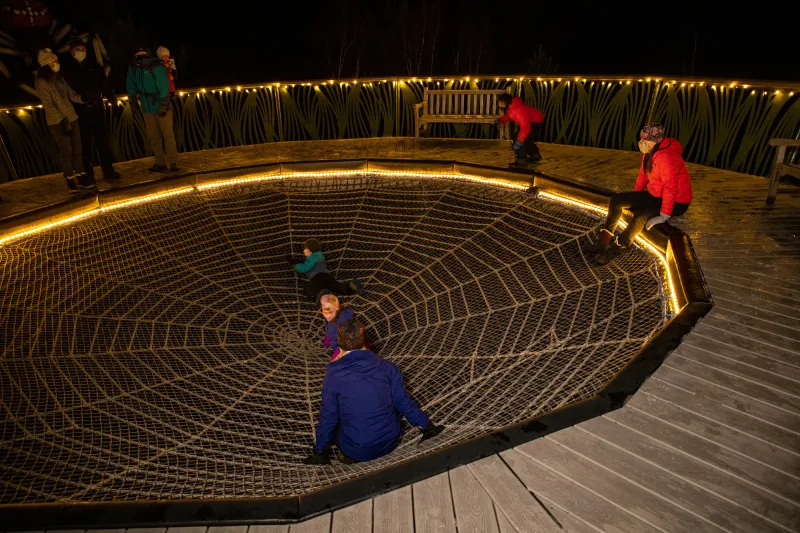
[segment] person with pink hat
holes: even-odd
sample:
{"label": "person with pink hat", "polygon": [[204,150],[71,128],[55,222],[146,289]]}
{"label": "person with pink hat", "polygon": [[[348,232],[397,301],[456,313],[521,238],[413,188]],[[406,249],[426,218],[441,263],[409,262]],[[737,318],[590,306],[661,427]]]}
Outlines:
{"label": "person with pink hat", "polygon": [[[326,321],[326,333],[323,340],[323,344],[324,348],[333,350],[331,361],[335,360],[341,351],[338,345],[338,328],[340,324],[346,321],[354,319],[354,314],[352,310],[348,308],[342,309],[338,298],[333,294],[328,293],[323,295],[320,299],[321,311]],[[369,340],[365,339],[365,349],[371,349],[373,345]]]}

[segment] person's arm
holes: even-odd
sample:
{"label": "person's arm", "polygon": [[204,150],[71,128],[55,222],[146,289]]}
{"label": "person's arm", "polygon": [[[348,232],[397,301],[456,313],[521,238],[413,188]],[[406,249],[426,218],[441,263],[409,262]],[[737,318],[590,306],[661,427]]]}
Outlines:
{"label": "person's arm", "polygon": [[680,172],[682,162],[679,157],[662,157],[660,163],[661,167],[662,187],[662,203],[660,211],[661,216],[666,215],[665,220],[671,216],[677,194],[677,190],[678,176]]}
{"label": "person's arm", "polygon": [[523,122],[519,124],[519,128],[516,141],[521,143],[525,141],[531,130],[531,124],[528,120],[524,120]]}
{"label": "person's arm", "polygon": [[34,81],[34,87],[37,92],[45,110],[58,110],[58,109],[54,102],[52,93],[49,89],[49,83],[38,77]]}
{"label": "person's arm", "polygon": [[109,103],[116,106],[117,100],[116,95],[115,95],[111,81],[102,71],[98,71],[96,74],[97,81],[100,85],[102,95],[105,96]]}
{"label": "person's arm", "polygon": [[80,95],[78,95],[74,89],[67,82],[67,90],[68,96],[70,101],[76,103],[80,103],[80,104],[84,103]]}
{"label": "person's arm", "polygon": [[390,382],[392,402],[394,406],[412,425],[423,428],[428,426],[432,423],[426,414],[422,412],[406,390],[401,372],[397,366],[387,361],[390,369]]}
{"label": "person's arm", "polygon": [[498,124],[504,124],[510,121],[510,116],[509,118],[508,114],[504,113],[497,119],[496,119]]}
{"label": "person's arm", "polygon": [[635,188],[634,186],[634,191],[640,191],[645,190],[647,181],[646,175],[644,169],[644,158],[642,158],[642,162],[640,166],[636,181]]}
{"label": "person's arm", "polygon": [[318,256],[313,255],[306,257],[304,262],[302,263],[295,264],[294,267],[297,272],[301,274],[304,274],[311,270],[318,261]]}
{"label": "person's arm", "polygon": [[170,84],[166,69],[162,64],[156,67],[154,72],[156,84],[160,96],[159,103],[158,114],[162,116],[170,109]]}
{"label": "person's arm", "polygon": [[319,421],[316,430],[316,438],[315,449],[319,452],[325,450],[333,441],[335,430],[339,422],[339,413],[338,398],[334,387],[327,377],[323,380],[322,393],[322,398]]}
{"label": "person's arm", "polygon": [[126,79],[126,91],[131,104],[135,103],[138,93],[138,89],[134,75],[134,72],[132,68],[129,68]]}

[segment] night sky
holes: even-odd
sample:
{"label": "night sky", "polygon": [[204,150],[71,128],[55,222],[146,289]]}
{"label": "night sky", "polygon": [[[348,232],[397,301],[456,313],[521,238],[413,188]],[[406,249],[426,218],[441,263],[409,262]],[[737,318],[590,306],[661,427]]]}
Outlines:
{"label": "night sky", "polygon": [[[440,19],[436,58],[432,67],[426,63],[421,74],[475,74],[463,59],[457,73],[453,56],[460,46],[464,58],[471,41],[477,50],[478,32],[484,31],[479,74],[513,74],[530,72],[528,59],[542,46],[558,65],[558,74],[646,74],[676,76],[691,75],[694,45],[694,75],[738,80],[751,79],[800,80],[799,47],[789,24],[781,31],[776,19],[782,3],[753,3],[745,10],[734,9],[733,3],[673,2],[593,2],[585,5],[569,1],[445,1],[424,3],[430,9],[436,5]],[[344,12],[350,25],[361,29],[360,41],[352,46],[350,59],[361,49],[360,76],[407,75],[403,55],[400,8],[406,3],[412,13],[420,13],[424,2],[411,0],[283,1],[226,1],[202,9],[196,0],[163,0],[154,3],[141,0],[56,0],[51,3],[56,11],[67,12],[69,17],[78,18],[81,12],[105,13],[103,17],[131,18],[138,32],[147,32],[147,45],[164,44],[172,50],[182,68],[182,87],[331,77],[332,73],[322,49],[325,41],[337,45]],[[353,77],[355,71],[350,64],[341,77]],[[408,24],[417,28],[420,22],[411,15]]]}

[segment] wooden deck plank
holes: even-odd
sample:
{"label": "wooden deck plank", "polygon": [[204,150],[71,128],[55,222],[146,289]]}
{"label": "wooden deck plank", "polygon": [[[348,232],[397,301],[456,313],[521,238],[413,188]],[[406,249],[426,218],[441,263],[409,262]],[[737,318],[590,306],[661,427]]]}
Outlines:
{"label": "wooden deck plank", "polygon": [[[248,526],[244,525],[238,525],[236,526],[213,526],[209,527],[207,533],[248,533]],[[286,533],[286,530],[289,530],[287,525],[282,533]],[[265,531],[263,533],[270,533]]]}
{"label": "wooden deck plank", "polygon": [[189,526],[187,527],[171,527],[167,528],[167,533],[206,533],[208,528],[205,526]]}
{"label": "wooden deck plank", "polygon": [[[791,532],[800,520],[800,507],[777,498],[772,494],[710,465],[683,454],[676,454],[673,448],[664,445],[657,441],[643,438],[638,434],[616,423],[611,418],[601,417],[583,423],[577,427],[588,434],[630,454],[640,460],[651,464],[665,472],[669,472],[695,486],[701,487],[724,500],[729,507],[733,504],[735,508],[730,517],[743,516],[742,522],[755,530],[766,531],[783,529]],[[724,512],[724,506],[716,506],[719,511]],[[706,500],[701,493],[697,501]],[[692,496],[687,492],[686,497]]]}
{"label": "wooden deck plank", "polygon": [[246,533],[288,533],[290,526],[288,525],[251,525]]}
{"label": "wooden deck plank", "polygon": [[729,344],[699,332],[693,331],[691,335],[685,338],[679,348],[692,348],[716,354],[768,372],[783,376],[787,379],[800,382],[800,365],[794,364],[791,358],[779,358],[763,356]]}
{"label": "wooden deck plank", "polygon": [[487,492],[492,498],[498,508],[502,510],[514,527],[522,533],[554,533],[561,530],[527,489],[505,465],[502,459],[496,454],[467,465],[469,469]]}
{"label": "wooden deck plank", "polygon": [[514,527],[505,515],[500,509],[496,509],[496,513],[498,525],[499,533],[518,533],[517,529]]}
{"label": "wooden deck plank", "polygon": [[777,446],[751,433],[759,433],[750,426],[751,419],[732,411],[717,408],[701,398],[689,395],[687,400],[680,397],[684,392],[656,379],[651,378],[640,391],[629,400],[628,405],[732,450],[757,459],[762,464],[800,479],[800,466],[796,455],[788,450]]}
{"label": "wooden deck plank", "polygon": [[326,513],[326,514],[295,524],[291,524],[289,528],[289,533],[330,533],[331,519],[331,513]]}
{"label": "wooden deck plank", "polygon": [[478,481],[466,466],[461,466],[449,472],[458,533],[498,533],[497,519],[491,498],[484,490]]}
{"label": "wooden deck plank", "polygon": [[[538,462],[515,449],[500,453],[505,461],[530,491],[534,493],[544,501],[550,502],[549,509],[553,506],[568,510],[577,516],[574,520],[586,524],[591,524],[591,528],[601,531],[613,529],[620,532],[635,533],[658,533],[658,529],[644,522],[628,511],[614,504],[600,495],[590,491],[553,471],[546,464]],[[561,522],[560,514],[557,518]]]}
{"label": "wooden deck plank", "polygon": [[415,532],[420,533],[431,533],[435,532],[450,533],[456,533],[455,521],[448,474],[446,472],[417,483],[412,486]]}
{"label": "wooden deck plank", "polygon": [[167,528],[130,528],[126,530],[126,533],[165,533]]}
{"label": "wooden deck plank", "polygon": [[331,531],[333,533],[371,533],[373,525],[372,518],[373,500],[367,500],[333,512]]}
{"label": "wooden deck plank", "polygon": [[800,338],[800,319],[736,304],[723,297],[715,295],[715,306],[711,314],[721,320],[736,324],[745,323],[769,333],[772,333],[790,338]]}
{"label": "wooden deck plank", "polygon": [[[756,341],[770,348],[775,348],[794,353],[800,356],[800,334],[794,331],[794,335],[785,336],[761,329],[755,321],[740,321],[736,322],[735,333],[739,335]],[[731,330],[731,320],[725,320],[716,313],[712,312],[701,322],[706,326],[726,330]]]}
{"label": "wooden deck plank", "polygon": [[630,512],[643,521],[662,530],[671,531],[720,532],[718,527],[655,493],[646,490],[640,485],[570,451],[548,437],[544,437],[520,446],[516,449],[543,465],[547,464],[557,473],[597,494],[601,494],[614,504]]}
{"label": "wooden deck plank", "polygon": [[410,485],[390,492],[374,498],[373,520],[375,533],[379,531],[389,533],[414,533],[414,519],[413,514],[412,491]]}

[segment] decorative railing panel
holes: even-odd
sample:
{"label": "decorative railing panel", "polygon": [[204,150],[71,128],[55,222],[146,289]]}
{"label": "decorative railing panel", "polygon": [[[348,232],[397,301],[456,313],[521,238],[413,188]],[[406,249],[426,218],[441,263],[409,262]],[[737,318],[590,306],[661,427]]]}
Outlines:
{"label": "decorative railing panel", "polygon": [[[770,137],[797,137],[800,130],[800,94],[795,94],[791,84],[767,87],[765,82],[746,84],[679,80],[584,78],[525,79],[517,77],[474,80],[460,79],[328,81],[186,90],[174,96],[175,130],[180,151],[185,152],[214,148],[284,141],[414,135],[413,106],[422,100],[423,88],[507,88],[541,110],[547,119],[542,140],[548,142],[618,149],[635,149],[640,126],[648,120],[664,122],[668,132],[683,144],[687,161],[753,174],[767,175],[773,154],[767,142]],[[29,106],[0,111],[0,132],[18,178],[58,172],[57,151],[40,108]],[[143,120],[132,113],[128,102],[123,99],[118,106],[106,111],[113,154],[121,161],[143,157],[151,153],[145,141]],[[491,126],[476,124],[459,125],[432,124],[428,135],[435,137],[490,138],[496,134]]]}

